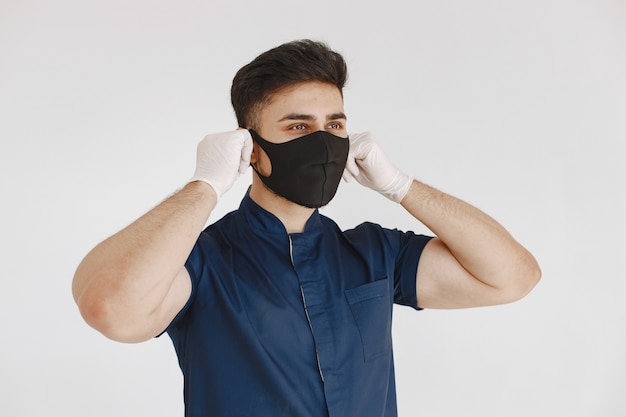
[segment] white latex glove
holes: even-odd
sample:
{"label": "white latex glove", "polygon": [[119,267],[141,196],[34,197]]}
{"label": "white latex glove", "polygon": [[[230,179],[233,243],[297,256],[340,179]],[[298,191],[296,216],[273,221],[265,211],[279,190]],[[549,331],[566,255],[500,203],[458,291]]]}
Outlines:
{"label": "white latex glove", "polygon": [[348,183],[353,177],[361,184],[380,193],[389,199],[397,203],[401,201],[407,193],[411,185],[413,178],[396,168],[387,157],[375,141],[370,131],[349,135],[350,145],[350,149],[346,166],[343,175],[343,179]]}
{"label": "white latex glove", "polygon": [[250,163],[250,156],[253,148],[251,135],[248,130],[238,130],[207,135],[198,145],[196,167],[195,173],[190,182],[198,180],[205,182],[212,186],[219,198],[229,190],[241,174],[245,173]]}

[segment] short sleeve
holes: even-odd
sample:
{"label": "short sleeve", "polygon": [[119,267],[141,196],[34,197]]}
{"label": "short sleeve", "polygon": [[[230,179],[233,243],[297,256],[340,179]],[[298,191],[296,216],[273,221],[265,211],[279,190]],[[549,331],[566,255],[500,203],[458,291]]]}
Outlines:
{"label": "short sleeve", "polygon": [[401,305],[410,306],[417,310],[422,310],[418,306],[416,288],[416,280],[418,265],[424,248],[433,236],[418,235],[408,231],[404,233],[396,231],[396,233],[400,233],[400,244],[399,249],[396,255],[394,279],[394,303]]}
{"label": "short sleeve", "polygon": [[392,229],[384,228],[375,223],[365,222],[353,229],[345,232],[349,240],[366,261],[371,269],[377,270],[377,274],[384,273],[393,283],[393,303],[401,305],[409,306],[419,310],[417,301],[416,288],[416,278],[419,261],[424,248],[432,237],[408,231],[408,232]]}
{"label": "short sleeve", "polygon": [[184,266],[188,273],[189,274],[192,287],[190,295],[186,303],[170,323],[163,333],[173,331],[189,309],[195,298],[197,291],[199,278],[200,278],[204,260],[200,246],[200,239],[202,239],[202,234],[200,238],[195,244]]}

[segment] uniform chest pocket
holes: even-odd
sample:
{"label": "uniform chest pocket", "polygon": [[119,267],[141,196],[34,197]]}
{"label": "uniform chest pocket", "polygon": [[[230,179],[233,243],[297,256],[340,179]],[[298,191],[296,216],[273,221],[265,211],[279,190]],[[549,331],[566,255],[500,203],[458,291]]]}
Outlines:
{"label": "uniform chest pocket", "polygon": [[360,334],[363,348],[364,360],[369,361],[381,356],[387,355],[391,349],[391,311],[392,307],[390,297],[389,280],[387,278],[365,284],[345,291],[345,295]]}

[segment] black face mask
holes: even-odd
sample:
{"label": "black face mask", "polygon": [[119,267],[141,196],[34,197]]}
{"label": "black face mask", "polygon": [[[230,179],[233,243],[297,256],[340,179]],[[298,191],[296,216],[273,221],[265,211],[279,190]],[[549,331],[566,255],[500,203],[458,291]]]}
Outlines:
{"label": "black face mask", "polygon": [[251,129],[251,136],[267,154],[271,162],[272,170],[270,176],[264,176],[253,166],[263,183],[276,194],[302,206],[313,208],[318,208],[327,204],[335,195],[346,164],[349,148],[349,139],[336,136],[324,131],[319,131],[279,144],[268,142]]}

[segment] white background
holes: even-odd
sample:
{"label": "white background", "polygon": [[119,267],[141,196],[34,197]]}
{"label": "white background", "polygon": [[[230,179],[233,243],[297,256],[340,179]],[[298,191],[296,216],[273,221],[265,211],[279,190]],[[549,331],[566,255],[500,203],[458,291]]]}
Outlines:
{"label": "white background", "polygon": [[[399,306],[395,311],[394,336],[399,404],[401,416],[623,416],[626,411],[626,314],[624,309],[626,242],[626,4],[619,0],[438,1],[214,1],[112,0],[98,2],[74,1],[0,0],[0,186],[2,201],[0,221],[0,416],[182,416],[182,379],[169,337],[135,345],[120,344],[106,339],[82,321],[70,295],[72,272],[89,249],[142,214],[184,184],[194,171],[196,143],[207,133],[234,129],[236,124],[229,100],[230,83],[236,70],[264,50],[290,40],[307,37],[325,41],[345,55],[351,76],[345,95],[350,131],[372,130],[394,163],[415,177],[470,202],[495,217],[536,256],[543,269],[543,280],[525,300],[505,306],[455,311],[414,311]],[[392,227],[429,233],[398,206],[354,183],[341,185],[336,199],[323,211],[346,229],[368,219]],[[250,179],[250,172],[221,200],[212,220],[237,207]]]}

